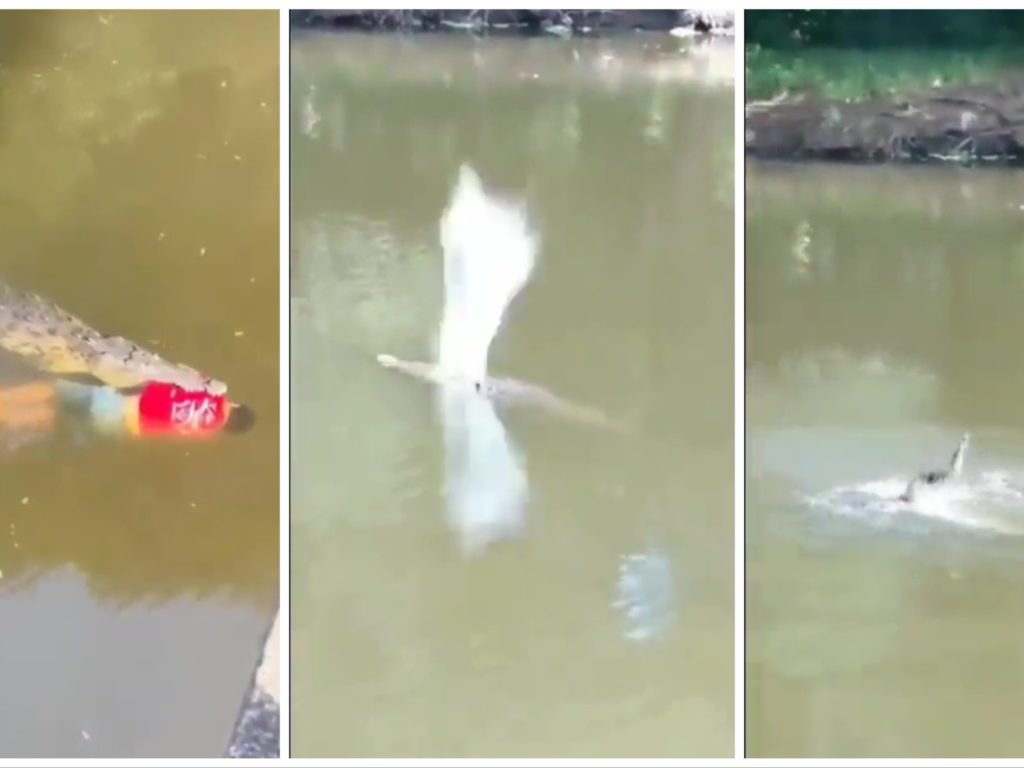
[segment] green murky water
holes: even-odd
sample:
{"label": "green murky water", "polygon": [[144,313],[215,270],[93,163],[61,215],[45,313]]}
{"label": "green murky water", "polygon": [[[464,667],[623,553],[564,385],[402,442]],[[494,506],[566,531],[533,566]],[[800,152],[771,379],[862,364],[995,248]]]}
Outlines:
{"label": "green murky water", "polygon": [[258,411],[258,426],[246,435],[192,445],[56,436],[5,449],[0,460],[0,673],[5,691],[0,709],[0,753],[4,756],[218,756],[223,752],[278,597],[278,269],[278,13],[109,12],[0,13],[0,224],[4,232],[0,279],[48,297],[106,332],[127,337],[228,382],[232,394]]}
{"label": "green murky water", "polygon": [[[1024,741],[1010,717],[1024,678],[1021,642],[1024,606],[1024,417],[1019,407],[1024,360],[1017,352],[1024,323],[1024,183],[1020,174],[977,170],[751,166],[747,178],[747,669],[748,755],[782,757],[1006,757],[1020,753]],[[963,476],[951,489],[908,507],[895,501],[914,472],[947,465],[961,432],[972,433]]]}
{"label": "green murky water", "polygon": [[[292,675],[293,751],[297,756],[412,755],[544,756],[573,755],[723,756],[732,754],[733,668],[733,237],[732,48],[683,50],[666,36],[585,42],[297,35],[292,38]],[[464,557],[460,543],[477,521],[451,512],[451,497],[467,478],[446,474],[443,420],[428,385],[379,368],[373,357],[381,352],[428,360],[441,309],[443,281],[437,223],[461,163],[472,163],[487,185],[526,199],[544,240],[532,281],[517,299],[491,350],[491,371],[538,384],[629,422],[624,433],[591,430],[529,407],[499,412],[508,442],[525,460],[530,502],[481,553]]]}

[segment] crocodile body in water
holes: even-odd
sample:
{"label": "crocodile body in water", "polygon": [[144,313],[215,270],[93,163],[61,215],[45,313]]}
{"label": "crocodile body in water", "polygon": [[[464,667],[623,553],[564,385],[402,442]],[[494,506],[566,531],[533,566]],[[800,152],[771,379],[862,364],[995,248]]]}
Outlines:
{"label": "crocodile body in water", "polygon": [[174,384],[189,390],[200,390],[219,395],[227,391],[227,384],[210,378],[187,366],[170,362],[122,337],[106,335],[90,327],[78,318],[38,295],[19,291],[0,282],[0,348],[25,359],[40,370],[64,377],[90,377],[116,389],[130,389],[154,380]]}
{"label": "crocodile body in water", "polygon": [[597,410],[566,401],[542,387],[514,379],[492,377],[487,374],[487,359],[491,343],[500,328],[509,305],[530,278],[539,246],[539,238],[529,221],[524,205],[487,192],[476,172],[469,165],[462,165],[448,206],[440,219],[440,239],[444,254],[445,303],[438,332],[438,358],[436,363],[401,360],[389,354],[379,354],[376,359],[383,366],[444,387],[446,393],[478,394],[499,405],[523,404],[536,406],[579,423],[614,429],[623,428]]}
{"label": "crocodile body in water", "polygon": [[478,383],[445,374],[441,366],[432,363],[402,360],[387,354],[379,354],[376,359],[383,367],[402,372],[425,381],[445,386],[463,386],[471,388],[502,406],[515,405],[536,406],[574,422],[607,429],[620,430],[626,429],[625,425],[609,417],[597,409],[567,401],[542,387],[512,378],[486,376]]}
{"label": "crocodile body in water", "polygon": [[900,500],[908,503],[913,502],[919,489],[923,486],[938,486],[946,483],[951,479],[957,477],[961,474],[966,450],[969,442],[969,434],[964,434],[951,458],[950,465],[948,469],[926,471],[918,474],[908,485],[904,493],[900,496]]}

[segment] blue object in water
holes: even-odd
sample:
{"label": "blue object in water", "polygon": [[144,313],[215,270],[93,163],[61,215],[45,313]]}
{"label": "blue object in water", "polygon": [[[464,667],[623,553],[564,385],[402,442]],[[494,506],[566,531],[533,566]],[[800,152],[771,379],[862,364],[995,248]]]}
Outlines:
{"label": "blue object in water", "polygon": [[624,622],[624,638],[638,642],[653,640],[664,635],[675,619],[675,588],[671,563],[665,555],[651,548],[643,552],[620,556],[617,584],[617,596],[612,605],[622,614]]}
{"label": "blue object in water", "polygon": [[56,385],[61,398],[66,403],[87,411],[95,428],[102,432],[116,432],[124,429],[125,396],[111,387],[80,384],[75,382],[61,381]]}

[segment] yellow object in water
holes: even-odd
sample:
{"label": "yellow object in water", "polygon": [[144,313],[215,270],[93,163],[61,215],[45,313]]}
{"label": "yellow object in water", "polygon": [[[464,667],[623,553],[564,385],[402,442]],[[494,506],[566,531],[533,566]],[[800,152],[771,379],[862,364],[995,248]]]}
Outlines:
{"label": "yellow object in water", "polygon": [[34,382],[0,390],[0,428],[25,429],[47,431],[54,427],[57,415],[57,394],[52,382]]}

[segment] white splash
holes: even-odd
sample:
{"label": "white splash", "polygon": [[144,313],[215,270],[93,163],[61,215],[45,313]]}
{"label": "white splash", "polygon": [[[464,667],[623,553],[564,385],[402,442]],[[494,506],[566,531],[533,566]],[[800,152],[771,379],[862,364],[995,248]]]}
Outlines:
{"label": "white splash", "polygon": [[444,424],[448,523],[458,534],[461,553],[467,556],[481,555],[493,542],[521,537],[525,530],[525,511],[529,493],[525,462],[503,426],[489,398],[474,391],[461,388],[441,387],[442,416]]}
{"label": "white splash", "polygon": [[487,195],[477,174],[469,166],[462,166],[452,199],[441,220],[440,233],[444,254],[445,303],[438,338],[441,410],[444,426],[449,524],[458,532],[463,553],[469,555],[482,553],[492,542],[520,535],[525,527],[525,509],[529,491],[524,459],[505,430],[491,400],[466,383],[481,384],[486,378],[489,347],[500,327],[509,304],[527,282],[535,262],[537,243],[523,208]]}
{"label": "white splash", "polygon": [[805,497],[805,502],[813,507],[825,509],[836,514],[882,519],[900,515],[914,515],[981,532],[1009,535],[1024,535],[1024,482],[1009,471],[996,470],[983,472],[971,478],[965,476],[937,486],[919,486],[912,502],[901,501],[900,496],[906,490],[909,478],[893,477],[838,487],[819,494]]}
{"label": "white splash", "polygon": [[458,180],[450,202],[441,219],[440,234],[444,255],[445,302],[438,340],[438,362],[445,375],[481,383],[486,375],[489,348],[498,331],[508,306],[527,282],[533,269],[538,244],[523,207],[487,195],[476,172],[465,164],[460,169]]}

